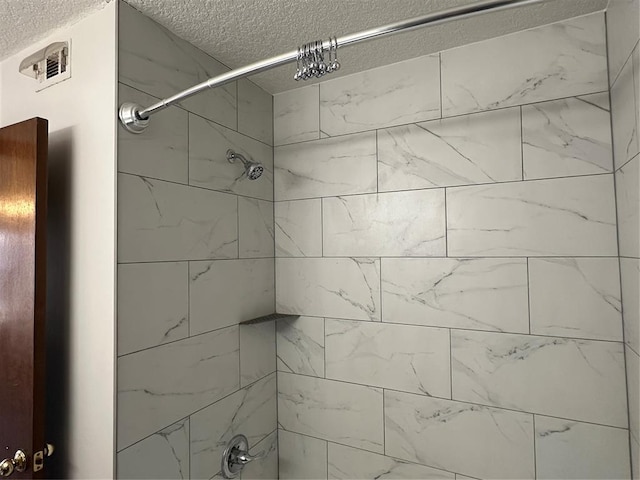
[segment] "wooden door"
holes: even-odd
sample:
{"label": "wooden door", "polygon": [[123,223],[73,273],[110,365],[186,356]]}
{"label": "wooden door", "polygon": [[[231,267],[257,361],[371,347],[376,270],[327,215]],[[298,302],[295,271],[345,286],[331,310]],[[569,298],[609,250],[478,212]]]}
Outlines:
{"label": "wooden door", "polygon": [[[36,118],[0,129],[0,461],[9,460],[0,465],[0,475],[18,479],[44,477],[40,459],[45,445],[44,419],[45,399],[45,374],[44,369],[45,349],[46,252],[47,153],[48,135],[48,123],[45,119]],[[26,462],[12,462],[18,449],[26,454]],[[34,473],[34,456],[35,452],[36,465]]]}

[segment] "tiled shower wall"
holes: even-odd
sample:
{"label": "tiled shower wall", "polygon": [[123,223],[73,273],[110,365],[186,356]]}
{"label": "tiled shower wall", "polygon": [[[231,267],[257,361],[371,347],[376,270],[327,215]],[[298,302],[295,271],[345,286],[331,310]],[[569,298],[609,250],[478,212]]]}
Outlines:
{"label": "tiled shower wall", "polygon": [[633,478],[640,479],[640,225],[639,221],[640,203],[640,161],[638,139],[640,107],[640,60],[638,43],[640,36],[640,0],[611,0],[607,12],[609,72],[611,91],[614,159],[618,215],[618,225],[625,346],[627,373],[631,449]]}
{"label": "tiled shower wall", "polygon": [[[276,302],[278,311],[302,315],[298,320],[279,322],[277,335],[280,478],[629,478],[629,439],[616,215],[604,14],[597,13],[279,94],[274,99]],[[636,215],[620,221],[637,229],[637,156],[616,175],[628,169]]]}
{"label": "tiled shower wall", "polygon": [[[244,478],[277,478],[275,325],[238,326],[240,321],[274,312],[272,96],[245,80],[197,96],[155,115],[148,130],[139,136],[120,129],[118,139],[118,382],[117,469],[119,478],[211,478],[219,471],[222,448],[235,433],[245,433],[254,448],[271,452],[266,459],[245,469]],[[229,69],[121,2],[119,24],[119,98],[146,106]],[[254,183],[241,176],[242,167],[225,160],[229,147],[265,165],[264,176]]]}

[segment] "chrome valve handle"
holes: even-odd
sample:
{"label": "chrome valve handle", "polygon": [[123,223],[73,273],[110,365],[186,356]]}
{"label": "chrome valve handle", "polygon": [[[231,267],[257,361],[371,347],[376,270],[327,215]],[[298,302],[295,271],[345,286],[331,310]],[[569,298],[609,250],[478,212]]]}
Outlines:
{"label": "chrome valve handle", "polygon": [[255,455],[248,454],[249,446],[246,436],[240,434],[233,437],[227,445],[223,453],[221,467],[221,471],[224,478],[229,479],[236,478],[241,472],[245,465],[251,462],[265,457],[267,452],[263,451]]}

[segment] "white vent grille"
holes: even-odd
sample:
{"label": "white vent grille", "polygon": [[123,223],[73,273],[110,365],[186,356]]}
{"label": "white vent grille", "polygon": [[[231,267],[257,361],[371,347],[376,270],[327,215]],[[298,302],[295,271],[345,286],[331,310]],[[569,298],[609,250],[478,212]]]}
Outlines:
{"label": "white vent grille", "polygon": [[38,84],[35,91],[39,91],[50,86],[70,78],[70,67],[69,42],[57,42],[31,55],[22,61],[20,67],[20,72],[37,80]]}

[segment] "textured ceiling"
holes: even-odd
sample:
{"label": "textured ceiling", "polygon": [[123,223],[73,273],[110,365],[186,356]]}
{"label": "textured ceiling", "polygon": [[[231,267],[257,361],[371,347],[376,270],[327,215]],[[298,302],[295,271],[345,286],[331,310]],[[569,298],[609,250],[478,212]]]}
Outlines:
{"label": "textured ceiling", "polygon": [[[126,0],[134,7],[185,39],[206,51],[231,69],[293,50],[300,44],[320,38],[327,39],[329,35],[341,36],[392,22],[473,2],[469,0]],[[339,55],[343,68],[337,73],[331,74],[332,78],[536,26],[604,9],[608,0],[549,0],[544,3],[486,15],[397,35],[340,50]],[[75,20],[104,4],[106,0],[0,0],[0,60],[44,36],[48,31]],[[307,85],[313,82],[295,82],[292,78],[296,66],[287,65],[255,76],[251,79],[270,92],[275,93]]]}
{"label": "textured ceiling", "polygon": [[0,61],[48,36],[54,30],[77,21],[105,5],[111,0],[0,0]]}

